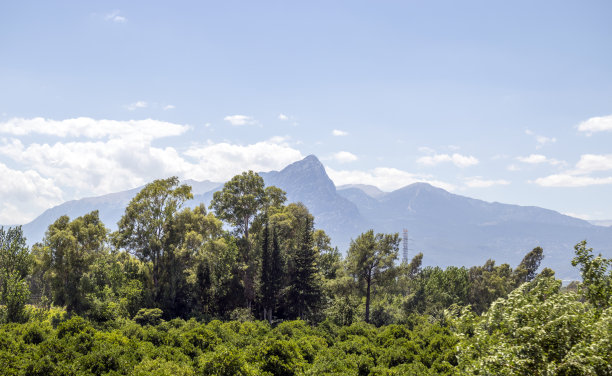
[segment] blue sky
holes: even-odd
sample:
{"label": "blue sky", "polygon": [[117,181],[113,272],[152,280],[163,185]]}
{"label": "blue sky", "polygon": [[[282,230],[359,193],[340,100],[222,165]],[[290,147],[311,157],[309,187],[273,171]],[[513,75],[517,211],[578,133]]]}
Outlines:
{"label": "blue sky", "polygon": [[132,188],[156,178],[169,176],[220,181],[246,169],[263,170],[278,169],[309,154],[318,155],[336,184],[367,183],[388,191],[416,181],[427,181],[460,194],[492,201],[545,207],[589,219],[612,219],[612,27],[610,2],[518,1],[365,1],[83,2],[18,2],[2,2],[0,9],[0,223],[26,223],[47,208],[67,200]]}

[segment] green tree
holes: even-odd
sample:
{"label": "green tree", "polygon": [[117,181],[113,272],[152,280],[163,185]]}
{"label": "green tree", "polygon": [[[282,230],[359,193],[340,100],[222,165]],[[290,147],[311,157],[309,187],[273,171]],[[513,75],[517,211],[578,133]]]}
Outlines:
{"label": "green tree", "polygon": [[337,247],[332,247],[330,237],[322,230],[318,229],[313,232],[313,241],[315,250],[318,255],[318,267],[324,278],[330,280],[336,278],[341,268],[341,255]]}
{"label": "green tree", "polygon": [[540,247],[536,247],[525,256],[519,265],[514,271],[517,286],[524,282],[528,282],[534,279],[541,262],[544,257],[543,253],[543,249]]}
{"label": "green tree", "polygon": [[612,316],[609,310],[600,316],[595,313],[595,309],[587,303],[581,302],[580,296],[573,292],[560,292],[561,281],[539,275],[533,280],[518,287],[505,298],[497,299],[480,318],[465,310],[454,326],[463,339],[458,347],[459,368],[455,374],[507,375],[612,375],[612,348],[610,344],[612,339]]}
{"label": "green tree", "polygon": [[612,299],[612,259],[603,258],[600,253],[596,258],[593,254],[593,249],[586,247],[586,241],[582,241],[575,246],[575,256],[572,261],[573,266],[580,266],[581,275],[583,280],[582,285],[582,290],[588,301],[596,307],[603,309],[608,308]]}
{"label": "green tree", "polygon": [[171,233],[171,225],[177,213],[185,202],[193,197],[190,185],[180,185],[177,176],[166,179],[157,180],[148,184],[131,200],[118,224],[118,229],[114,236],[115,246],[127,249],[141,260],[145,262],[150,262],[152,266],[153,294],[153,299],[157,299],[160,292],[160,280],[162,260],[165,251],[168,251],[168,244]]}
{"label": "green tree", "polygon": [[128,252],[101,252],[89,267],[89,271],[83,277],[83,284],[87,292],[86,299],[88,308],[87,317],[98,322],[105,322],[119,317],[126,318],[132,318],[142,306],[144,293],[143,292],[144,281],[146,277],[146,269],[143,263],[127,253]]}
{"label": "green tree", "polygon": [[383,234],[379,233],[375,235],[373,229],[359,235],[359,236],[351,242],[346,261],[348,270],[363,287],[365,291],[366,304],[365,309],[365,321],[369,323],[370,317],[370,302],[373,287],[382,283],[391,275],[394,270],[394,263],[398,256],[400,239],[398,234]]}
{"label": "green tree", "polygon": [[261,248],[261,258],[260,289],[261,301],[263,308],[263,313],[264,319],[272,323],[273,316],[273,312],[276,306],[280,288],[281,288],[283,275],[282,262],[282,257],[278,240],[275,230],[271,235],[268,224],[263,229]]}
{"label": "green tree", "polygon": [[289,287],[289,298],[291,307],[299,319],[304,319],[307,314],[312,314],[319,306],[322,298],[321,281],[317,266],[317,253],[314,247],[312,238],[314,230],[312,216],[307,216],[301,226],[301,234],[299,244],[297,248],[291,257],[292,263],[290,274],[291,278]]}
{"label": "green tree", "polygon": [[95,260],[106,252],[105,246],[108,231],[99,218],[98,211],[94,211],[72,220],[67,216],[62,216],[50,225],[43,240],[44,244],[37,252],[38,257],[47,264],[41,267],[45,274],[43,278],[50,283],[51,290],[53,301],[56,305],[65,305],[68,311],[82,313],[87,310],[86,294],[90,291],[84,283],[83,276],[87,274]]}
{"label": "green tree", "polygon": [[474,266],[469,269],[469,287],[468,304],[470,304],[476,313],[480,314],[486,310],[492,302],[501,297],[506,297],[508,293],[514,289],[515,285],[515,277],[509,264],[503,264],[496,266],[494,260],[488,259],[483,266]]}
{"label": "green tree", "polygon": [[[0,226],[0,273],[7,275],[16,273],[19,278],[25,278],[30,272],[33,261],[29,252],[21,226],[14,227],[10,227],[6,230]],[[2,285],[2,281],[0,278],[0,286]]]}
{"label": "green tree", "polygon": [[264,208],[269,201],[266,200],[266,192],[263,179],[257,174],[252,171],[248,171],[234,177],[229,181],[225,183],[223,189],[214,193],[210,206],[217,217],[235,226],[248,244],[250,224],[258,213]]}
{"label": "green tree", "polygon": [[252,224],[259,214],[266,213],[272,208],[280,206],[285,200],[285,193],[277,187],[265,187],[263,178],[252,171],[248,171],[234,177],[229,181],[225,183],[222,190],[215,192],[209,208],[214,211],[217,217],[229,223],[236,228],[236,232],[242,235],[241,257],[242,261],[244,296],[246,305],[250,308],[255,296],[255,286],[254,276],[256,269],[255,261],[251,252],[251,240],[249,236]]}
{"label": "green tree", "polygon": [[30,291],[26,282],[26,279],[30,274],[33,261],[28,249],[21,227],[10,227],[6,230],[0,226],[0,305],[5,306],[5,320],[11,322],[18,322],[24,320],[24,309],[30,295]]}
{"label": "green tree", "polygon": [[413,279],[410,285],[410,293],[407,297],[405,307],[409,313],[414,312],[431,315],[435,317],[441,317],[445,309],[449,308],[452,304],[463,305],[467,304],[469,288],[469,283],[468,270],[464,267],[460,267],[450,266],[443,270],[439,267],[425,267],[417,278]]}

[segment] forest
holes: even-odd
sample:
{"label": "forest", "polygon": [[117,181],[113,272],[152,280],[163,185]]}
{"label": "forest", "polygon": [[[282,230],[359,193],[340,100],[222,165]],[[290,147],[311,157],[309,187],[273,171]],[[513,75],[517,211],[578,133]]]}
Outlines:
{"label": "forest", "polygon": [[43,239],[28,248],[20,226],[0,229],[0,375],[528,375],[612,375],[612,260],[593,253],[584,240],[575,245],[572,265],[580,270],[582,280],[563,286],[552,269],[540,268],[544,250],[535,245],[515,267],[490,260],[479,266],[442,268],[422,265],[423,253],[415,254],[411,261],[399,261],[400,236],[369,231],[356,235],[344,257],[302,203],[287,203],[285,192],[274,186],[266,187],[260,176],[250,171],[234,177],[215,193],[210,205],[187,206],[193,197],[190,186],[181,184],[176,177],[157,180],[145,186],[128,204],[115,232],[110,232],[95,211],[77,218],[61,217],[49,226]]}

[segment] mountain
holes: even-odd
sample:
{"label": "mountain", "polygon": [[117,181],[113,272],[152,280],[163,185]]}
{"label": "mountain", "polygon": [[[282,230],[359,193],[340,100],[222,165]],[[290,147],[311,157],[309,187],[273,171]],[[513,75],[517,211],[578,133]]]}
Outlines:
{"label": "mountain", "polygon": [[325,172],[325,168],[315,156],[311,155],[286,167],[278,172],[274,171],[260,174],[264,179],[266,185],[274,185],[286,191],[288,202],[301,202],[306,205],[315,217],[315,226],[325,230],[332,239],[339,239],[336,243],[343,248],[347,247],[351,236],[356,237],[365,226],[367,222],[362,218],[356,205],[337,193],[335,185]]}
{"label": "mountain", "polygon": [[[481,265],[490,257],[498,263],[506,262],[515,267],[526,253],[537,246],[543,247],[545,255],[543,265],[553,268],[561,279],[576,279],[580,273],[570,265],[573,254],[573,245],[587,238],[590,247],[608,257],[612,254],[612,227],[603,227],[547,209],[488,202],[454,194],[425,183],[416,183],[391,192],[382,192],[376,187],[358,184],[336,187],[326,173],[324,167],[316,157],[311,155],[278,171],[260,173],[267,185],[274,185],[286,191],[289,202],[303,202],[315,217],[315,226],[325,230],[342,252],[346,252],[352,239],[370,228],[378,232],[401,232],[406,227],[409,235],[409,257],[418,252],[424,252],[424,263],[428,265]],[[48,225],[64,213],[73,218],[97,209],[103,222],[113,231],[129,202],[141,188],[101,196],[70,201],[50,209],[23,228],[30,243],[41,240]],[[222,188],[222,183],[185,181],[193,187],[194,199],[186,204],[192,206],[202,203],[208,205],[214,192]]]}
{"label": "mountain", "polygon": [[369,219],[371,227],[380,232],[398,232],[405,228],[409,231],[409,253],[413,254],[422,251],[429,262],[438,265],[470,265],[481,264],[488,258],[516,266],[527,252],[537,246],[543,247],[545,252],[544,265],[553,268],[559,278],[577,278],[578,273],[570,264],[573,254],[573,246],[585,238],[598,253],[612,254],[612,228],[595,226],[586,221],[568,216],[546,209],[487,202],[453,194],[425,183],[415,183],[384,195],[378,200],[353,187],[337,191],[354,203],[364,217]]}

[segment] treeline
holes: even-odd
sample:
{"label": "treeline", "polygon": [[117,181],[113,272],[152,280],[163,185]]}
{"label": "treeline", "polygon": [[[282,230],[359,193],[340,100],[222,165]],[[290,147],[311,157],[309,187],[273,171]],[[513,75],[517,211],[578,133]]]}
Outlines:
{"label": "treeline", "polygon": [[339,325],[347,325],[362,320],[378,326],[401,322],[414,313],[440,316],[451,304],[470,305],[476,313],[481,313],[497,298],[504,297],[517,286],[534,278],[543,256],[541,247],[529,252],[517,268],[489,260],[482,267],[421,267],[422,254],[417,254],[409,264],[398,264],[399,238],[397,234],[376,234],[370,230],[353,240],[344,260],[323,230],[314,228],[314,219],[305,206],[299,203],[286,204],[285,192],[275,187],[265,187],[262,178],[253,172],[246,172],[228,181],[221,191],[215,193],[208,211],[202,204],[193,208],[182,208],[192,197],[190,186],[180,185],[177,178],[158,180],[144,187],[128,205],[115,233],[110,233],[100,220],[97,211],[72,219],[64,215],[50,225],[43,240],[28,250],[20,228],[0,229],[2,281],[6,307],[5,321],[21,321],[24,303],[29,302],[40,307],[56,306],[98,322],[120,318],[133,318],[142,309],[161,309],[164,319],[259,319],[274,322],[298,318],[316,323],[328,319]]}
{"label": "treeline", "polygon": [[491,374],[601,375],[612,374],[612,260],[594,255],[584,242],[576,244],[573,265],[580,268],[583,281],[563,288],[550,268],[538,272],[544,253],[536,246],[515,268],[489,260],[484,265],[471,267],[422,267],[422,253],[407,263],[398,263],[399,234],[378,234],[371,230],[356,236],[343,258],[323,230],[314,228],[314,218],[301,203],[286,203],[285,192],[275,187],[265,187],[260,176],[248,171],[231,179],[213,198],[210,206],[183,207],[192,199],[191,189],[174,178],[154,181],[143,188],[128,205],[115,232],[110,233],[95,211],[73,220],[64,215],[50,225],[43,240],[28,249],[20,227],[0,229],[0,323],[0,375],[113,375],[124,374],[187,375],[330,375]]}
{"label": "treeline", "polygon": [[48,309],[27,306],[28,322],[0,325],[0,375],[155,375],[160,376],[229,375],[355,375],[612,375],[612,310],[610,306],[610,261],[594,255],[580,243],[574,262],[581,267],[585,280],[578,290],[562,290],[560,281],[541,274],[521,285],[506,297],[498,299],[480,316],[468,308],[452,304],[439,319],[428,315],[412,314],[401,323],[376,327],[363,321],[340,327],[328,319],[314,325],[301,320],[283,322],[273,326],[266,321],[210,321],[205,323],[194,319],[185,320],[178,318],[163,321],[160,309],[142,309],[132,319],[120,318],[103,322],[87,320],[55,307]]}

